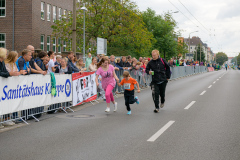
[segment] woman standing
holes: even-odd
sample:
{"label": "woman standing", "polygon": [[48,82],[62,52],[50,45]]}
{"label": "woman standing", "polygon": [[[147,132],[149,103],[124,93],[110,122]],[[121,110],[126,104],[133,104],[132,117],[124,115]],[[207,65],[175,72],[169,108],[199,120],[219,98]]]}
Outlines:
{"label": "woman standing", "polygon": [[119,80],[115,73],[115,70],[113,66],[111,65],[109,65],[109,61],[105,58],[102,58],[100,62],[97,64],[97,68],[98,68],[96,73],[96,77],[95,79],[97,86],[99,85],[98,81],[98,77],[101,76],[102,78],[102,86],[105,91],[105,95],[106,99],[107,107],[105,111],[106,112],[110,112],[110,100],[114,105],[114,111],[118,110],[117,109],[117,102],[115,102],[112,91],[114,88],[116,84],[116,82],[119,82]]}
{"label": "woman standing", "polygon": [[72,68],[71,67],[67,65],[68,59],[66,58],[62,58],[61,61],[61,66],[56,68],[55,73],[66,74],[72,74]]}
{"label": "woman standing", "polygon": [[88,69],[85,68],[85,64],[83,63],[83,59],[78,59],[76,66],[80,71],[86,71]]}
{"label": "woman standing", "polygon": [[97,65],[97,61],[96,57],[93,57],[92,59],[92,63],[89,65],[88,70],[89,71],[97,71],[97,67],[96,63]]}
{"label": "woman standing", "polygon": [[[18,72],[18,69],[15,62],[17,61],[18,57],[18,53],[14,51],[11,51],[8,55],[6,59],[4,60],[6,68],[8,72]],[[22,71],[18,73],[22,74],[26,74],[26,71],[22,70],[20,70]]]}

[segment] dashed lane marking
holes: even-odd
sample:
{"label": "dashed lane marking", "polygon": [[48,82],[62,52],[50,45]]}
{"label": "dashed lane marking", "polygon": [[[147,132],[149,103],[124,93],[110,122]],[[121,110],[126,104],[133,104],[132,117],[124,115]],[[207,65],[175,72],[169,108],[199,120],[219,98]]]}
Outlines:
{"label": "dashed lane marking", "polygon": [[147,140],[149,142],[153,142],[165,132],[174,122],[175,124],[175,121],[170,121],[158,131],[151,137]]}
{"label": "dashed lane marking", "polygon": [[200,95],[204,95],[206,92],[207,91],[203,91]]}
{"label": "dashed lane marking", "polygon": [[184,108],[186,110],[187,110],[197,101],[192,101],[189,105]]}
{"label": "dashed lane marking", "polygon": [[211,85],[207,88],[211,88],[213,86]]}

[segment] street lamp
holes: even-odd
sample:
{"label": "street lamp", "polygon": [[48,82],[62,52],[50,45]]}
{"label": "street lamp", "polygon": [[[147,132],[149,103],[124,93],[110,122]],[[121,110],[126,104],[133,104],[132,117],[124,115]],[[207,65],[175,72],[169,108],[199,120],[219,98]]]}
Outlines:
{"label": "street lamp", "polygon": [[[193,33],[197,32],[199,31],[196,31],[189,33],[189,55],[190,53],[190,34]],[[186,53],[185,56],[186,58]]]}
{"label": "street lamp", "polygon": [[83,7],[80,9],[83,10],[84,14],[84,18],[83,31],[83,60],[85,64],[85,11],[88,11],[86,7],[85,8],[85,3],[83,3]]}

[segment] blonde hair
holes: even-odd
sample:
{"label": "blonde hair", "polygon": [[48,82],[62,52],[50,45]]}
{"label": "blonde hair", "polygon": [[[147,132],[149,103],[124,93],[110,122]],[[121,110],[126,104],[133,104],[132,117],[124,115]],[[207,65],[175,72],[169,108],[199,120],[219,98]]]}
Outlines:
{"label": "blonde hair", "polygon": [[18,55],[19,54],[15,51],[11,51],[8,55],[6,59],[5,58],[4,62],[9,64],[10,65],[12,70],[13,70],[13,65],[17,65],[15,63],[15,59]]}
{"label": "blonde hair", "polygon": [[58,58],[62,58],[62,56],[61,55],[57,55],[56,58],[57,59]]}
{"label": "blonde hair", "polygon": [[80,66],[79,61],[83,61],[84,60],[80,58],[77,60],[76,66],[79,70],[80,69],[85,67],[85,64],[83,62],[82,66]]}
{"label": "blonde hair", "polygon": [[159,55],[159,51],[155,49],[155,50],[152,51],[152,53],[157,53],[155,54]]}
{"label": "blonde hair", "polygon": [[1,58],[5,59],[7,54],[7,50],[4,48],[0,48],[0,58]]}

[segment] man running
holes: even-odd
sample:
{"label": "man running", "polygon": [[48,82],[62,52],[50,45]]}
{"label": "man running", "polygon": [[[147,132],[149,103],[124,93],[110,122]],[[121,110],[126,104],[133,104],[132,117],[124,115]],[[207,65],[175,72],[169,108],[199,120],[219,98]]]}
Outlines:
{"label": "man running", "polygon": [[164,107],[165,97],[165,92],[168,81],[169,80],[171,75],[170,68],[168,65],[168,64],[165,59],[160,58],[158,50],[153,50],[152,53],[152,59],[148,64],[146,68],[146,73],[152,75],[152,80],[151,84],[152,94],[153,100],[155,104],[155,108],[154,112],[157,113],[159,112],[159,94],[161,97],[161,103],[160,107],[162,108]]}

